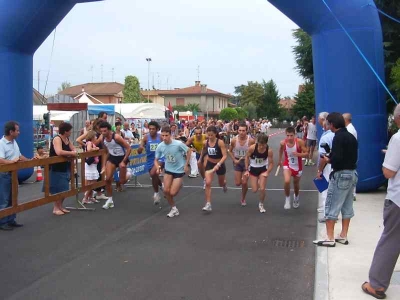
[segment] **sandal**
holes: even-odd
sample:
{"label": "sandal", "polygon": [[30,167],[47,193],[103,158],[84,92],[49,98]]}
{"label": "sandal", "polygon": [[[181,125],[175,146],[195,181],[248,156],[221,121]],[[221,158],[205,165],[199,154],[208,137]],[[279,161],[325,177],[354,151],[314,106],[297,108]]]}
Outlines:
{"label": "sandal", "polygon": [[60,210],[64,213],[70,213],[70,211],[64,208],[63,208]]}
{"label": "sandal", "polygon": [[[386,295],[384,291],[379,291],[374,289],[370,286],[369,282],[364,282],[361,287],[364,292],[369,295],[377,299],[385,299],[386,297]],[[369,288],[365,286],[368,285],[369,285]]]}

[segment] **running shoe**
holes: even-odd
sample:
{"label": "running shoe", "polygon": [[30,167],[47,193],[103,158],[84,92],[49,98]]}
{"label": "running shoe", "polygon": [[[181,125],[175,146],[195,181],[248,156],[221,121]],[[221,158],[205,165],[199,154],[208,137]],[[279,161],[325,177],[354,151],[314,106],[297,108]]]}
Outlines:
{"label": "running shoe", "polygon": [[317,212],[319,213],[323,213],[324,212],[324,208],[322,205],[321,207],[317,208]]}
{"label": "running shoe", "polygon": [[338,234],[335,239],[336,242],[346,245],[350,244],[349,243],[346,236],[345,238],[344,236],[344,238],[339,235],[341,234]]}
{"label": "running shoe", "polygon": [[167,217],[172,218],[175,216],[179,216],[179,212],[177,208],[175,207],[173,207],[167,215]]}
{"label": "running shoe", "polygon": [[96,198],[98,200],[108,200],[108,197],[103,194],[99,194],[101,195],[97,195]]}
{"label": "running shoe", "polygon": [[212,210],[211,203],[207,202],[206,205],[201,209],[204,211],[211,212]]}
{"label": "running shoe", "polygon": [[188,177],[191,178],[197,178],[198,175],[194,174],[189,174]]}
{"label": "running shoe", "polygon": [[293,208],[297,209],[298,208],[300,204],[299,201],[299,197],[294,197],[293,204]]}
{"label": "running shoe", "polygon": [[331,247],[335,247],[336,243],[335,240],[314,240],[313,243],[318,246]]}
{"label": "running shoe", "polygon": [[243,199],[241,201],[241,206],[243,206],[243,207],[247,205],[246,201],[247,200]]}
{"label": "running shoe", "polygon": [[259,203],[259,209],[260,213],[265,213],[266,211],[262,203]]}
{"label": "running shoe", "polygon": [[101,201],[98,201],[95,197],[91,197],[88,199],[94,203],[98,203]]}
{"label": "running shoe", "polygon": [[315,165],[315,161],[314,163],[311,159],[308,163],[309,166],[314,166]]}
{"label": "running shoe", "polygon": [[114,208],[114,204],[113,200],[108,199],[102,207],[104,209]]}
{"label": "running shoe", "polygon": [[93,204],[93,202],[89,199],[83,198],[82,203],[85,204]]}
{"label": "running shoe", "polygon": [[288,200],[285,199],[285,202],[284,209],[288,210],[289,209],[291,208],[290,199],[286,199]]}
{"label": "running shoe", "polygon": [[154,205],[159,205],[160,203],[160,197],[159,193],[154,193],[153,197],[153,201]]}

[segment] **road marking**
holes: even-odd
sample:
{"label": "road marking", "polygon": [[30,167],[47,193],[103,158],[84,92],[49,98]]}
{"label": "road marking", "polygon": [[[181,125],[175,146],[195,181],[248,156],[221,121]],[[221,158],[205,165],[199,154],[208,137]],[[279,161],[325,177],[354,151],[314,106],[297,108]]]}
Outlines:
{"label": "road marking", "polygon": [[[141,187],[145,188],[152,187],[152,185],[142,184],[140,185],[142,186],[136,186],[133,184],[126,184],[123,186],[128,187]],[[192,186],[184,185],[183,188],[194,188],[203,189],[203,186]],[[228,187],[228,190],[241,190],[241,187]],[[272,189],[268,188],[265,190],[270,191],[284,191],[284,189]],[[300,192],[318,192],[318,190],[300,190]],[[210,187],[213,189],[222,189],[222,187]]]}

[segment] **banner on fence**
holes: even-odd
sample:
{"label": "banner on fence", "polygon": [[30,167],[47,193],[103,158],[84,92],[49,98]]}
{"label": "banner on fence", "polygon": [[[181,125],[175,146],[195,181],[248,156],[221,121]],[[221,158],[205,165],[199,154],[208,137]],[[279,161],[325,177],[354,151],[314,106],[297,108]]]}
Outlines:
{"label": "banner on fence", "polygon": [[[138,152],[139,144],[133,144],[135,145],[131,145],[131,152],[129,158],[129,163],[127,167],[131,169],[132,176],[139,176],[148,173],[147,162],[147,155],[145,151],[145,149],[140,155]],[[115,181],[119,181],[119,171],[117,170],[114,174],[114,179]]]}

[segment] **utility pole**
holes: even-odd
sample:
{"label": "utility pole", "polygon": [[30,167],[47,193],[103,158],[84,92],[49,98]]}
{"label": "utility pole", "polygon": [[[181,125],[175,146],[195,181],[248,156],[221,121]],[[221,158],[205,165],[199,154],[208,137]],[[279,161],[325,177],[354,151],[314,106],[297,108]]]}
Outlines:
{"label": "utility pole", "polygon": [[39,89],[37,89],[40,94],[40,72],[42,71],[38,70],[38,86],[37,84],[38,88]]}
{"label": "utility pole", "polygon": [[148,96],[148,102],[149,104],[150,88],[150,62],[153,60],[150,58],[146,58],[146,60],[148,63],[148,92],[147,90]]}
{"label": "utility pole", "polygon": [[199,78],[200,74],[200,67],[198,64],[197,71],[197,80],[200,81],[200,76]]}
{"label": "utility pole", "polygon": [[101,64],[101,82],[103,82],[103,64]]}
{"label": "utility pole", "polygon": [[111,71],[112,73],[112,82],[114,82],[114,69],[113,67]]}
{"label": "utility pole", "polygon": [[89,70],[91,73],[91,81],[93,84],[94,74],[94,68],[92,64]]}

